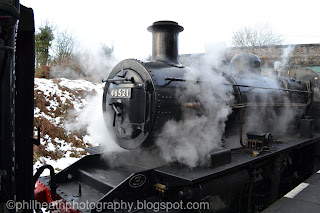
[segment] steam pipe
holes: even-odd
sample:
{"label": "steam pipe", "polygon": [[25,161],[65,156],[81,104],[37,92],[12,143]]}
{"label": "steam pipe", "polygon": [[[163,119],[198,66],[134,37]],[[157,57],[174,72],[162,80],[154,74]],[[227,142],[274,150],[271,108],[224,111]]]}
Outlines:
{"label": "steam pipe", "polygon": [[184,28],[177,23],[172,21],[158,21],[153,23],[153,25],[148,27],[147,29],[152,33],[152,61],[157,61],[164,62],[168,64],[180,67],[182,67],[178,60],[178,35]]}

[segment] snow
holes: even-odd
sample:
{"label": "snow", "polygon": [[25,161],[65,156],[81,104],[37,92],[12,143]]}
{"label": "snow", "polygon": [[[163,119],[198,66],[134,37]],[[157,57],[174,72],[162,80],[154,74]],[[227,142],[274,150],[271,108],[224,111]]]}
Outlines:
{"label": "snow", "polygon": [[[91,136],[87,133],[86,135],[82,135],[83,140],[66,128],[68,122],[67,119],[71,114],[77,120],[79,115],[85,108],[88,104],[87,98],[88,99],[95,94],[102,94],[104,85],[90,82],[85,80],[71,80],[63,78],[57,79],[49,79],[35,78],[35,90],[41,98],[44,98],[46,105],[46,112],[42,111],[39,107],[35,106],[34,111],[34,115],[35,119],[46,119],[55,127],[63,128],[68,136],[74,138],[74,140],[81,141],[87,146],[94,143]],[[54,159],[50,156],[38,156],[37,160],[34,164],[34,174],[36,169],[45,164],[49,164],[53,166],[57,172],[74,163],[86,154],[80,154],[84,152],[84,148],[79,147],[75,147],[72,141],[66,141],[62,138],[55,137],[49,133],[45,135],[41,134],[42,138],[40,140],[41,145],[45,146],[44,150],[39,150],[39,154],[45,152],[53,155],[56,154],[60,158]],[[42,175],[49,175],[49,170],[45,170]],[[35,137],[37,137],[37,127],[34,128]],[[64,113],[65,108],[71,106],[73,109],[69,109]]]}
{"label": "snow", "polygon": [[[34,165],[34,173],[35,173],[37,169],[44,165],[39,162],[45,160],[47,165],[48,164],[51,165],[56,171],[54,172],[57,172],[57,169],[63,169],[69,166],[79,160],[81,158],[73,158],[71,157],[67,158],[67,157],[59,159],[58,161],[44,158],[45,157],[40,157],[40,161],[39,161],[37,161]],[[44,170],[44,171],[41,176],[46,176],[50,174],[49,170]]]}

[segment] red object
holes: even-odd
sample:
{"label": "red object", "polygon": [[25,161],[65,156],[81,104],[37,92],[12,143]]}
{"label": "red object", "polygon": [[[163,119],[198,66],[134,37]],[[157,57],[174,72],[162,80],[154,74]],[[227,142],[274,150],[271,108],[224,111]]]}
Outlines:
{"label": "red object", "polygon": [[52,206],[51,212],[54,213],[80,213],[82,212],[77,209],[72,209],[72,206],[59,196],[57,195],[51,196],[51,192],[49,187],[45,185],[38,180],[37,179],[36,186],[34,192],[36,200],[42,203],[51,203],[50,206],[51,208]]}
{"label": "red object", "polygon": [[44,202],[48,203],[52,201],[51,196],[51,192],[49,188],[38,180],[37,179],[36,186],[34,192],[36,200],[38,200],[40,202]]}

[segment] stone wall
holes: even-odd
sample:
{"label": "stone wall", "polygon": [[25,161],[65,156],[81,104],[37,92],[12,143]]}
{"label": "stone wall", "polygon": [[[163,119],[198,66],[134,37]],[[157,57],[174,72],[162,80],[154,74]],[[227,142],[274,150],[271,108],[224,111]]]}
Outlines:
{"label": "stone wall", "polygon": [[[300,44],[298,45],[280,45],[274,46],[250,47],[238,47],[228,48],[224,51],[220,57],[226,59],[229,63],[234,55],[242,53],[251,53],[255,54],[260,57],[263,67],[273,67],[275,61],[285,62],[286,66],[290,67],[301,66],[305,67],[312,66],[320,66],[320,44]],[[181,55],[180,58],[181,63],[188,65],[200,58],[204,54],[187,54],[185,55]]]}
{"label": "stone wall", "polygon": [[253,48],[251,47],[229,48],[225,50],[224,56],[229,62],[234,55],[242,53],[251,53],[255,54],[260,57],[263,66],[272,67],[275,61],[287,60],[287,66],[320,66],[320,44],[301,44],[299,45],[288,45],[266,46]]}

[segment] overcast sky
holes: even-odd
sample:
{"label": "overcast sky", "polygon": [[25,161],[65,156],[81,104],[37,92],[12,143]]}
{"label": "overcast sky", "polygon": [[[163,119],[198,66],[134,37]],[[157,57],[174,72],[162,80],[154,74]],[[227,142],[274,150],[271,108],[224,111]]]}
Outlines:
{"label": "overcast sky", "polygon": [[254,0],[226,0],[222,1],[196,0],[191,1],[185,0],[89,0],[20,0],[21,4],[34,9],[36,29],[46,20],[56,25],[61,30],[68,29],[77,39],[80,46],[89,46],[95,48],[104,44],[110,46],[114,42],[116,54],[122,58],[130,57],[140,58],[148,56],[151,52],[151,33],[145,29],[157,20],[172,20],[178,22],[185,29],[179,36],[179,53],[191,53],[204,52],[206,44],[210,44],[218,42],[225,42],[227,46],[231,44],[232,33],[241,27],[259,23],[268,23],[276,33],[284,36],[287,44],[310,43],[320,43],[320,23],[319,18],[320,0],[289,1],[279,0],[258,1]]}

